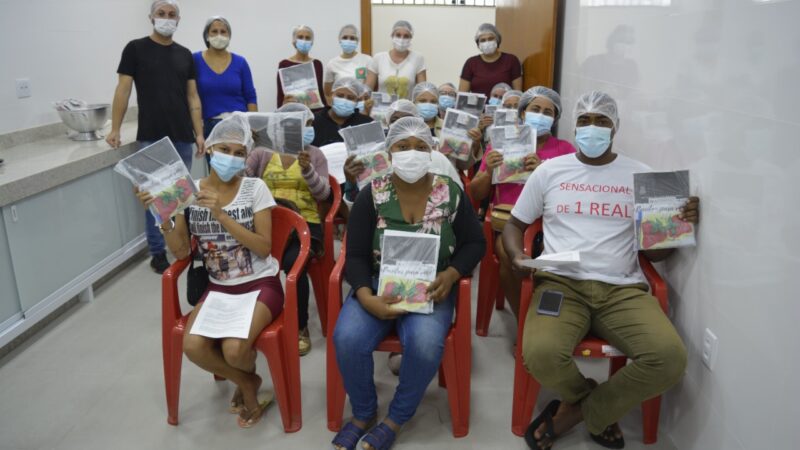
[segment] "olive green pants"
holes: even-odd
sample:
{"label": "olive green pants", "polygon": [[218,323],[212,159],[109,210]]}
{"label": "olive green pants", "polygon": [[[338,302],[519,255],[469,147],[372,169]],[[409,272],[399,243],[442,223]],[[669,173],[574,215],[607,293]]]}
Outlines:
{"label": "olive green pants", "polygon": [[[647,284],[619,286],[596,281],[581,281],[539,271],[535,276],[535,292],[526,318],[522,347],[525,367],[543,386],[556,392],[568,403],[581,405],[584,419],[590,433],[599,434],[638,404],[662,393],[680,380],[686,367],[687,353],[684,345],[668,318],[662,311],[656,298],[649,294]],[[588,333],[606,340],[633,360],[608,380],[593,389],[579,370],[573,358],[573,350]],[[559,317],[555,317],[536,313],[543,291],[562,291],[564,298]]]}

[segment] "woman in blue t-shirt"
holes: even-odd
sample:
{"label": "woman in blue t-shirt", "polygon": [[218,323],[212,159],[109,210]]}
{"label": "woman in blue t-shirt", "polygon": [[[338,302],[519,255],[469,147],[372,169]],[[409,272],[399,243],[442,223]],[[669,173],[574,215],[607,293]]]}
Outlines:
{"label": "woman in blue t-shirt", "polygon": [[202,104],[205,138],[209,135],[214,126],[222,119],[221,114],[239,111],[257,111],[257,98],[249,65],[243,57],[227,51],[231,36],[231,26],[227,19],[220,16],[212,16],[206,23],[203,33],[203,37],[207,50],[194,53],[195,64],[197,71],[197,85]]}

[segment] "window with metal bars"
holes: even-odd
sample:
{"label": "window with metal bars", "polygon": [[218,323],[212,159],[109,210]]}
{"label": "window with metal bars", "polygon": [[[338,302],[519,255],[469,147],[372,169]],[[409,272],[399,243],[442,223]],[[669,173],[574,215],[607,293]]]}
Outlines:
{"label": "window with metal bars", "polygon": [[489,7],[495,7],[495,0],[372,0],[372,4],[385,5],[400,5],[423,6],[427,5],[448,6],[466,6]]}

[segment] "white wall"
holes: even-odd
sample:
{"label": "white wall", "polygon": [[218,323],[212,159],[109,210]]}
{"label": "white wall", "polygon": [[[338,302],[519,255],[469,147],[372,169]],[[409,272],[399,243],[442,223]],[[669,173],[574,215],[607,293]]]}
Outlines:
{"label": "white wall", "polygon": [[[799,339],[797,286],[789,280],[800,272],[800,215],[797,210],[799,189],[793,179],[800,169],[800,120],[796,110],[800,102],[800,30],[796,25],[800,12],[799,2],[693,0],[672,2],[670,7],[580,7],[578,1],[567,1],[561,89],[566,111],[561,122],[561,137],[573,135],[572,107],[577,94],[594,89],[607,90],[621,102],[621,124],[615,145],[618,151],[646,162],[658,169],[690,168],[694,190],[701,198],[701,222],[696,249],[682,250],[666,264],[673,318],[690,352],[689,366],[684,381],[667,394],[660,426],[680,449],[727,450],[764,448],[785,449],[799,448],[795,434],[800,416],[800,385],[797,381],[800,365],[793,352]],[[618,25],[632,26],[634,42],[627,61],[610,56],[606,49],[606,38]],[[713,372],[706,369],[700,358],[703,331],[708,326],[719,338],[719,354]]]}
{"label": "white wall", "polygon": [[[129,40],[150,34],[151,26],[148,19],[150,0],[32,0],[22,1],[0,0],[0,27],[5,37],[0,42],[0,53],[5,57],[0,69],[0,134],[60,121],[50,105],[52,101],[68,97],[82,98],[90,102],[111,102],[117,78],[116,71],[123,47]],[[193,51],[205,49],[201,35],[206,19],[215,14],[225,15],[231,22],[233,30],[231,50],[246,57],[252,69],[261,110],[274,108],[276,99],[276,73],[279,60],[292,54],[291,29],[295,24],[306,23],[315,30],[316,42],[311,54],[325,63],[340,51],[337,38],[340,27],[346,23],[360,23],[359,0],[294,0],[290,2],[267,2],[255,0],[228,2],[209,0],[183,0],[181,21],[174,39]],[[19,78],[30,78],[33,96],[25,99],[16,99],[15,80]],[[130,103],[135,105],[135,92]]]}
{"label": "white wall", "polygon": [[474,40],[474,34],[481,23],[495,23],[495,9],[491,7],[408,6],[372,5],[372,44],[373,54],[389,50],[391,46],[391,32],[393,24],[400,19],[409,21],[414,28],[415,32],[411,47],[425,57],[427,71],[427,79],[437,85],[447,82],[451,82],[458,86],[461,70],[466,59],[478,53]]}

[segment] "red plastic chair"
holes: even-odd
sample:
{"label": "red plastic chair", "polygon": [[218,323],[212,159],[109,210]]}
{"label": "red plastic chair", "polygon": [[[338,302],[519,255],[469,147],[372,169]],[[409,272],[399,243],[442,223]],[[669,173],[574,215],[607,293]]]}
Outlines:
{"label": "red plastic chair", "polygon": [[495,252],[495,236],[491,224],[491,214],[492,208],[490,204],[483,223],[484,237],[486,241],[486,251],[481,261],[480,265],[478,285],[478,294],[476,316],[476,334],[483,337],[487,336],[493,309],[502,310],[504,307],[505,299],[503,291],[499,281],[499,275],[500,265],[499,260]]}
{"label": "red plastic chair", "polygon": [[[512,432],[521,437],[528,427],[541,386],[525,369],[522,359],[522,342],[525,320],[534,290],[533,278],[525,278],[522,283],[521,300],[515,359],[514,391],[512,409]],[[582,340],[574,351],[574,355],[593,358],[610,358],[609,377],[627,364],[627,358],[616,353],[608,352],[608,347],[603,351],[603,346],[609,346],[608,341],[589,335]],[[651,444],[657,442],[661,395],[642,402],[643,430],[643,444]],[[640,265],[654,295],[658,300],[665,314],[668,310],[667,289],[666,284],[649,261],[640,253],[639,258]],[[540,219],[526,229],[524,237],[524,252],[531,256],[535,235],[542,230]]]}
{"label": "red plastic chair", "polygon": [[334,266],[334,237],[335,217],[342,201],[342,195],[341,188],[335,177],[329,174],[329,182],[332,195],[332,203],[326,215],[323,225],[323,248],[324,254],[320,257],[315,257],[310,260],[307,269],[308,274],[313,286],[323,336],[327,336],[327,296],[328,278]]}
{"label": "red plastic chair", "polygon": [[[458,289],[455,321],[445,340],[445,347],[442,361],[439,371],[439,385],[447,388],[452,422],[452,430],[454,437],[462,437],[467,435],[469,431],[471,370],[471,326],[470,307],[471,279],[466,277],[460,279],[458,286],[453,287]],[[337,432],[342,426],[345,397],[346,393],[336,359],[335,347],[332,339],[327,339],[326,372],[328,429]],[[330,278],[328,316],[328,328],[333,333],[342,304],[342,276],[346,258],[345,239],[343,239],[343,246],[336,264]],[[403,352],[398,336],[392,334],[385,338],[383,342],[377,347],[377,351],[392,352]]]}
{"label": "red plastic chair", "polygon": [[[269,367],[285,431],[296,432],[302,427],[299,350],[298,344],[297,279],[308,259],[310,247],[310,234],[305,220],[294,212],[282,207],[275,207],[272,211],[272,256],[280,261],[285,246],[292,231],[297,231],[301,247],[297,260],[286,278],[284,311],[263,330],[254,346],[266,356]],[[162,349],[169,425],[178,425],[181,370],[183,355],[183,337],[188,315],[183,315],[180,309],[177,279],[190,263],[191,258],[175,261],[162,275]]]}

